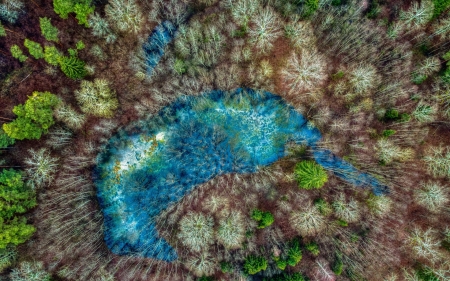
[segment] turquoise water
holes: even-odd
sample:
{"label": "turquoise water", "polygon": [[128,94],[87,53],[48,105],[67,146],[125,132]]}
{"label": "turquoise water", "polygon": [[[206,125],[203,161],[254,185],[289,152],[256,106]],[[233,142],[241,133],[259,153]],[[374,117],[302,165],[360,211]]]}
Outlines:
{"label": "turquoise water", "polygon": [[160,238],[155,227],[154,218],[169,206],[176,203],[194,188],[216,176],[229,173],[252,173],[257,171],[259,167],[266,166],[285,156],[285,146],[289,141],[312,147],[316,161],[342,178],[357,186],[371,186],[376,194],[384,192],[381,185],[371,176],[361,173],[348,163],[335,156],[330,152],[316,147],[316,143],[321,137],[320,131],[308,124],[304,117],[283,101],[280,97],[267,92],[250,89],[238,89],[232,92],[214,91],[198,97],[187,96],[162,109],[158,116],[133,124],[112,138],[103,153],[99,154],[96,185],[99,199],[105,220],[105,240],[110,249],[117,254],[131,254],[171,261],[177,258],[176,252],[164,239]]}
{"label": "turquoise water", "polygon": [[[203,94],[199,97],[186,96],[162,109],[157,116],[135,123],[120,131],[113,137],[98,158],[98,165],[94,174],[98,198],[104,217],[104,239],[111,251],[119,255],[135,255],[169,261],[177,260],[177,253],[167,242],[159,236],[154,220],[164,210],[181,199],[194,188],[216,176],[229,173],[254,173],[260,167],[269,165],[284,156],[286,143],[293,142],[306,145],[312,148],[314,157],[317,162],[354,186],[371,187],[375,195],[387,193],[388,189],[371,176],[361,172],[329,151],[315,146],[321,137],[320,132],[309,124],[305,118],[279,97],[268,92],[246,89],[237,89],[230,92],[218,90]],[[143,47],[146,54],[147,75],[150,75],[164,53],[165,48],[176,34],[176,27],[169,21],[165,21],[155,29]]]}

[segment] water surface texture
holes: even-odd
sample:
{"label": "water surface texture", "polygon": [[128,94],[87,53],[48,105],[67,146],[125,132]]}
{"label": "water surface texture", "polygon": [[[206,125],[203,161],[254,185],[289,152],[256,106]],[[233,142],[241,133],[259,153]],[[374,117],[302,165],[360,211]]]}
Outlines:
{"label": "water surface texture", "polygon": [[357,186],[371,186],[377,195],[386,190],[373,177],[360,172],[348,163],[335,156],[330,152],[316,147],[316,143],[321,137],[320,131],[308,124],[307,120],[279,97],[268,92],[245,89],[238,89],[232,92],[214,91],[197,97],[187,96],[162,109],[158,115],[146,120],[135,123],[112,138],[103,153],[99,155],[96,184],[99,199],[105,220],[105,240],[109,248],[116,254],[132,254],[169,261],[177,259],[177,253],[164,239],[160,238],[155,227],[154,218],[169,206],[179,201],[192,189],[216,176],[229,173],[254,173],[260,167],[268,165],[285,156],[285,145],[289,142],[307,145],[313,149],[316,161],[342,178]]}

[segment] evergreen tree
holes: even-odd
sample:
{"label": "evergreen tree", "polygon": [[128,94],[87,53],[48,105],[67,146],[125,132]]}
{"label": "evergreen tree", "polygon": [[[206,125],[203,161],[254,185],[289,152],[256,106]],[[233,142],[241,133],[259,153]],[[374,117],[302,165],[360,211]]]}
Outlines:
{"label": "evergreen tree", "polygon": [[57,42],[59,41],[58,36],[58,32],[59,32],[57,28],[51,24],[51,19],[44,17],[45,18],[40,18],[40,26],[42,34],[46,39],[46,40],[51,41]]}
{"label": "evergreen tree", "polygon": [[64,74],[68,77],[72,79],[80,79],[84,77],[87,73],[85,69],[85,62],[81,60],[74,56],[61,56],[59,60],[60,67]]}
{"label": "evergreen tree", "polygon": [[30,54],[31,55],[36,59],[44,58],[44,52],[42,46],[38,43],[28,39],[25,39],[24,44],[25,47],[27,47]]}
{"label": "evergreen tree", "polygon": [[18,45],[12,45],[10,49],[12,56],[17,59],[21,62],[23,62],[28,58],[27,56],[23,54],[23,52]]}

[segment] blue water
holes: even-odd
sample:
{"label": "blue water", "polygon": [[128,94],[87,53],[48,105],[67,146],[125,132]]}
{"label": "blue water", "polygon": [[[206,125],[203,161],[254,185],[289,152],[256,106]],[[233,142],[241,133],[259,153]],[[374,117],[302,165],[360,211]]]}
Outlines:
{"label": "blue water", "polygon": [[[119,131],[110,141],[98,158],[98,165],[94,173],[98,199],[104,216],[104,238],[107,245],[115,254],[122,255],[130,254],[167,261],[177,260],[177,253],[167,242],[159,236],[154,220],[162,211],[179,201],[194,188],[216,176],[229,173],[252,173],[257,171],[259,167],[266,166],[285,156],[285,145],[289,142],[306,145],[311,148],[316,162],[351,184],[360,187],[371,187],[375,195],[387,194],[388,189],[373,177],[365,173],[360,172],[350,164],[335,156],[331,151],[318,148],[317,143],[321,138],[320,132],[309,124],[305,118],[279,97],[268,92],[245,89],[237,89],[231,92],[216,90],[197,97],[187,96],[181,98],[161,110],[157,116],[131,124],[128,128]],[[175,36],[176,28],[170,21],[165,21],[154,30],[144,46],[146,57],[147,74],[150,75],[164,53],[165,48]]]}
{"label": "blue water", "polygon": [[154,29],[146,42],[143,47],[145,55],[145,63],[147,75],[151,75],[154,69],[164,54],[165,47],[172,41],[176,34],[177,27],[170,21],[164,21]]}

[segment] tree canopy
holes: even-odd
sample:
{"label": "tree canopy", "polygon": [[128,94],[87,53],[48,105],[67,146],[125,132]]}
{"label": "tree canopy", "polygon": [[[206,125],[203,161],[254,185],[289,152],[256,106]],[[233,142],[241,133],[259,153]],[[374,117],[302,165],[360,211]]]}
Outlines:
{"label": "tree canopy", "polygon": [[46,133],[50,126],[54,124],[53,115],[53,108],[59,103],[59,99],[54,95],[49,92],[38,92],[36,91],[30,96],[24,105],[18,105],[14,107],[13,111],[18,117],[12,122],[3,124],[3,130],[12,138],[21,140],[26,139],[39,139],[43,133]]}

